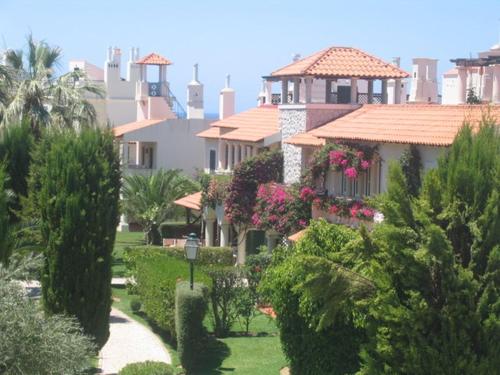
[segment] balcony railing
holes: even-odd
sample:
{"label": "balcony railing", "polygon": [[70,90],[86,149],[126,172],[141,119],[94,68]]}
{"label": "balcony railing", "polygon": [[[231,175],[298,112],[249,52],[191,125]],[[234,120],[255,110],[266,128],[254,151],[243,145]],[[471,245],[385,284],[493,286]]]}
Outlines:
{"label": "balcony railing", "polygon": [[[339,103],[338,95],[337,92],[332,92],[329,97],[327,103],[332,104],[349,104],[351,100],[347,99]],[[357,93],[357,104],[368,104],[368,93]],[[273,93],[272,96],[271,102],[273,105],[277,105],[281,104],[281,93]],[[374,93],[373,96],[372,104],[382,104],[382,93]],[[288,99],[287,103],[292,105],[293,101],[293,93],[288,93]]]}

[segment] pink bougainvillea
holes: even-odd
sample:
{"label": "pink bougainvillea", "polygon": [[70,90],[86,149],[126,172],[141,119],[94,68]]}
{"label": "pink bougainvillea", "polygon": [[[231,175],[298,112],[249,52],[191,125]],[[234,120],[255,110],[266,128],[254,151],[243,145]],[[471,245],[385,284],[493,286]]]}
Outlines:
{"label": "pink bougainvillea", "polygon": [[344,174],[345,174],[347,178],[352,179],[356,179],[358,176],[358,172],[355,167],[350,167],[345,169]]}
{"label": "pink bougainvillea", "polygon": [[310,201],[315,197],[315,193],[313,189],[307,186],[304,186],[300,191],[300,199],[306,202]]}
{"label": "pink bougainvillea", "polygon": [[369,169],[371,165],[371,162],[367,160],[362,160],[360,164],[362,169],[365,170]]}

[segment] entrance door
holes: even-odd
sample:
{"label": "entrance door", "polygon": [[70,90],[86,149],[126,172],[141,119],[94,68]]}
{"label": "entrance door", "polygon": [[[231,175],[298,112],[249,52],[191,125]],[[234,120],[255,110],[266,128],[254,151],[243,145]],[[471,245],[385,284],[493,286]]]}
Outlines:
{"label": "entrance door", "polygon": [[351,87],[349,86],[337,86],[337,103],[340,104],[350,104]]}

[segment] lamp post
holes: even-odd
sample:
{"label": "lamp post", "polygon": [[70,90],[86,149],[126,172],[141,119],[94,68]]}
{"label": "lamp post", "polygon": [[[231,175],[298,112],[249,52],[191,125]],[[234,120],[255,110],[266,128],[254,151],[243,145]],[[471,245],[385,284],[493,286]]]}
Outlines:
{"label": "lamp post", "polygon": [[190,289],[193,290],[194,270],[194,262],[197,258],[199,247],[199,241],[195,233],[192,233],[187,236],[185,246],[185,253],[186,257],[190,264]]}

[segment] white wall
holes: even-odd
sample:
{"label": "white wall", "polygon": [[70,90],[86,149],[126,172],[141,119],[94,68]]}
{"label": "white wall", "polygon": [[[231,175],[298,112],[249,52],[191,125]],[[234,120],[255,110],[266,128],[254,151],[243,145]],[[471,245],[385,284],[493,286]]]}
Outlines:
{"label": "white wall", "polygon": [[122,141],[156,142],[156,168],[171,169],[180,169],[189,175],[193,175],[197,169],[203,169],[205,161],[205,140],[195,135],[208,128],[212,120],[190,119],[192,120],[172,119],[133,132],[127,133]]}

